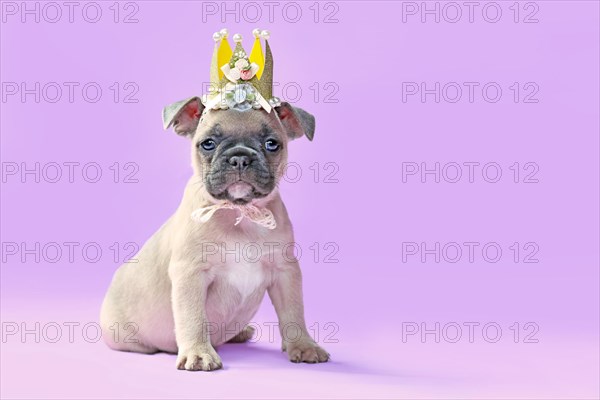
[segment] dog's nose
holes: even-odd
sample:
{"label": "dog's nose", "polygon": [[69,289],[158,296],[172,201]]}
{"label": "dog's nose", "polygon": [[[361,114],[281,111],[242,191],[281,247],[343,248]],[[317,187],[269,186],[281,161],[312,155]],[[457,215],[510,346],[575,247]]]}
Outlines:
{"label": "dog's nose", "polygon": [[251,161],[250,157],[246,155],[234,155],[228,159],[229,164],[241,170],[245,169],[250,165]]}

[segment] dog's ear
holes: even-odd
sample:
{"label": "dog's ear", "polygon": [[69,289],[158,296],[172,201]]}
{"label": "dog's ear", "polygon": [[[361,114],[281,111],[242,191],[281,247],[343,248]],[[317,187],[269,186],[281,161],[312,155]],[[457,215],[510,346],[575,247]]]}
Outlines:
{"label": "dog's ear", "polygon": [[163,110],[163,125],[165,130],[172,126],[175,132],[179,135],[192,137],[194,134],[196,129],[201,115],[204,109],[204,106],[199,97],[193,97],[180,101],[179,101],[167,106]]}
{"label": "dog's ear", "polygon": [[315,127],[315,120],[314,116],[300,108],[291,106],[288,102],[282,102],[280,106],[274,108],[280,119],[290,138],[295,139],[305,135],[308,139],[312,141],[314,137]]}

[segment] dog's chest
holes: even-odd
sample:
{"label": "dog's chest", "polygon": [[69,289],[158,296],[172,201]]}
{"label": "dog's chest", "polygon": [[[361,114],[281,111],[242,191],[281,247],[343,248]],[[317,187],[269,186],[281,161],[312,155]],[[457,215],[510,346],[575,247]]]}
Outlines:
{"label": "dog's chest", "polygon": [[208,263],[213,266],[218,282],[215,286],[219,288],[220,296],[226,304],[230,298],[233,302],[243,301],[263,295],[265,290],[273,280],[276,273],[276,267],[281,258],[282,238],[266,235],[263,228],[257,226],[254,222],[243,220],[236,230],[230,231],[226,241],[215,243],[211,249]]}
{"label": "dog's chest", "polygon": [[247,260],[241,260],[240,262],[236,262],[226,265],[223,277],[227,284],[239,292],[243,299],[246,298],[264,286],[267,276],[264,266],[259,262],[250,262]]}

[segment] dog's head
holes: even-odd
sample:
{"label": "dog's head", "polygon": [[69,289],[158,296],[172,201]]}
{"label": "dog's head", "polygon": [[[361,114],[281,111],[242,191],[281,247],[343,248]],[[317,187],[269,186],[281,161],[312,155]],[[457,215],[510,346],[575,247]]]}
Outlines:
{"label": "dog's head", "polygon": [[204,108],[198,96],[166,106],[163,112],[163,121],[165,129],[172,127],[177,134],[190,138],[192,146],[192,163],[196,175],[203,180],[207,193],[216,200],[226,200],[236,204],[247,204],[253,200],[266,197],[275,189],[287,163],[288,141],[305,135],[312,141],[315,128],[315,120],[312,115],[301,109],[284,102],[269,113],[262,109],[241,111],[232,109],[226,110],[211,110],[203,114]]}

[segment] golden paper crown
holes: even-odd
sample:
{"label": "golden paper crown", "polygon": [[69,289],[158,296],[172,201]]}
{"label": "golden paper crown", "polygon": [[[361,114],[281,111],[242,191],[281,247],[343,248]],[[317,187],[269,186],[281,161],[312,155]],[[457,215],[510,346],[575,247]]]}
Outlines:
{"label": "golden paper crown", "polygon": [[[253,35],[255,39],[249,56],[242,47],[242,37],[239,33],[232,36],[236,46],[233,51],[228,41],[228,29],[223,29],[213,34],[215,44],[211,63],[210,74],[211,89],[209,94],[203,96],[203,102],[208,109],[224,109],[233,108],[242,110],[251,108],[258,109],[263,108],[269,113],[272,107],[276,107],[280,105],[279,99],[273,97],[273,59],[268,41],[270,34],[268,30],[253,29]],[[263,54],[261,39],[265,40],[265,49]]]}

